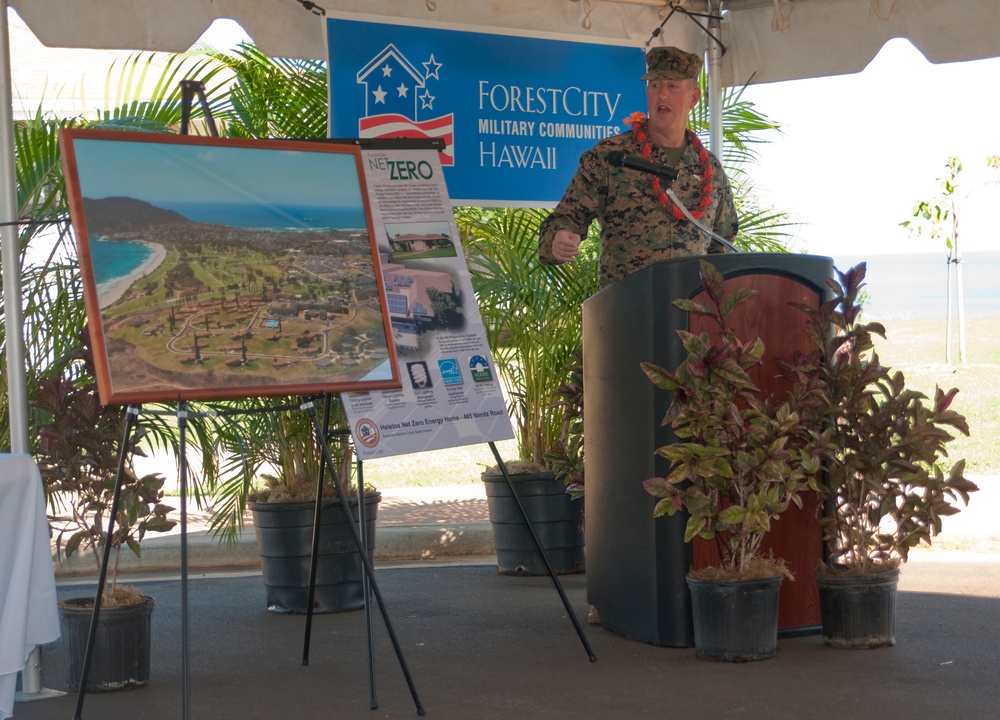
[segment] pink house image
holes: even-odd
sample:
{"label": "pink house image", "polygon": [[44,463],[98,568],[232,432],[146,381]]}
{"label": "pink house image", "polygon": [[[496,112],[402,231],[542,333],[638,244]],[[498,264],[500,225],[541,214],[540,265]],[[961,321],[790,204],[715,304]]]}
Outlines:
{"label": "pink house image", "polygon": [[453,293],[454,289],[451,277],[448,273],[407,268],[405,265],[390,262],[382,265],[383,280],[385,286],[390,317],[393,324],[415,324],[419,322],[429,322],[433,320],[434,315],[427,289],[434,288],[443,293]]}

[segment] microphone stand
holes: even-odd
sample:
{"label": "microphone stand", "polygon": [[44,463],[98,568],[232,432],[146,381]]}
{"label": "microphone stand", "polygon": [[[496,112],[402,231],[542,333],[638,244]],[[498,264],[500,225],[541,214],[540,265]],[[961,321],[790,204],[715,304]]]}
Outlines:
{"label": "microphone stand", "polygon": [[690,213],[686,206],[681,202],[672,189],[668,188],[665,191],[666,194],[685,217],[701,231],[707,235],[712,239],[722,244],[734,252],[739,253],[743,251],[738,248],[730,241],[716,234],[699,223]]}

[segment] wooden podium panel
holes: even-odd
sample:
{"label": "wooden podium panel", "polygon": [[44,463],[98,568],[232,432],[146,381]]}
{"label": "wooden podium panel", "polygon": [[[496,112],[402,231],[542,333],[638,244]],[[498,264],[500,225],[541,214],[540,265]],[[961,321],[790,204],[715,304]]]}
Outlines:
{"label": "wooden podium panel", "polygon": [[[758,294],[737,308],[729,319],[730,326],[742,340],[760,337],[766,347],[762,365],[752,369],[750,374],[759,388],[780,397],[788,392],[788,382],[780,376],[774,357],[790,357],[795,351],[808,352],[813,346],[804,331],[808,320],[802,312],[787,307],[790,301],[818,307],[819,297],[814,290],[789,277],[769,274],[749,274],[726,279],[727,293],[739,288],[752,288]],[[823,554],[822,532],[819,522],[821,510],[815,492],[803,495],[803,509],[792,506],[779,519],[764,540],[762,549],[786,560],[795,577],[795,582],[782,582],[779,603],[779,630],[790,630],[821,625],[819,596],[813,573]],[[691,543],[692,567],[697,568],[718,564],[720,555],[713,543],[697,538]],[[697,334],[704,332],[713,337],[717,335],[717,327],[711,319],[701,315],[690,315],[690,332]],[[694,301],[708,301],[705,292],[695,295]]]}
{"label": "wooden podium panel", "polygon": [[[599,292],[584,304],[584,385],[585,389],[587,580],[588,601],[597,607],[605,629],[655,645],[686,647],[693,645],[690,598],[684,577],[690,568],[710,561],[703,548],[683,543],[686,514],[657,518],[651,516],[656,500],[642,488],[643,479],[668,473],[667,461],[654,455],[656,448],[674,441],[672,428],[660,426],[671,397],[650,383],[638,364],[644,360],[675,370],[686,354],[675,332],[679,329],[700,333],[699,320],[673,306],[674,298],[695,298],[702,290],[699,257],[678,259],[655,264]],[[801,332],[806,318],[788,302],[818,303],[827,297],[826,279],[834,273],[831,258],[790,254],[746,253],[707,256],[731,286],[752,286],[761,293],[738,309],[733,321],[765,341],[765,362],[756,381],[768,388],[776,387],[776,371],[770,358],[786,356],[809,342]],[[822,556],[822,541],[815,504],[807,501],[805,510],[789,514],[777,523],[765,542],[791,565],[797,581],[783,583],[779,622],[783,632],[811,632],[820,625],[818,597],[813,578],[813,569]]]}

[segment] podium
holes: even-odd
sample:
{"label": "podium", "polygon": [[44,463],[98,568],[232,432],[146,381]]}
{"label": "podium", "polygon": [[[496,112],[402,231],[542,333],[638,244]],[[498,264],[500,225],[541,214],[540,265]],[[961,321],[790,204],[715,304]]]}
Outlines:
{"label": "podium", "polygon": [[[759,291],[730,317],[742,338],[759,336],[765,344],[765,358],[755,380],[765,391],[782,391],[773,360],[812,348],[804,332],[806,317],[789,302],[817,305],[830,297],[826,281],[834,272],[830,257],[771,253],[735,253],[673,259],[652,265],[595,294],[583,306],[586,455],[587,600],[598,609],[603,628],[633,639],[660,646],[689,647],[693,645],[690,595],[684,578],[691,568],[712,564],[714,547],[706,541],[683,542],[687,514],[653,518],[655,498],[644,491],[643,479],[668,474],[668,461],[655,455],[656,448],[676,440],[670,427],[660,427],[671,396],[653,385],[639,366],[643,360],[675,370],[687,355],[675,331],[712,332],[713,322],[677,309],[671,302],[679,298],[697,299],[702,292],[700,261],[707,258],[725,278],[727,288],[751,287]],[[782,583],[778,631],[785,635],[816,632],[821,624],[818,593],[812,573],[824,554],[817,499],[809,493],[801,511],[793,506],[774,524],[763,545],[787,561],[796,579]]]}

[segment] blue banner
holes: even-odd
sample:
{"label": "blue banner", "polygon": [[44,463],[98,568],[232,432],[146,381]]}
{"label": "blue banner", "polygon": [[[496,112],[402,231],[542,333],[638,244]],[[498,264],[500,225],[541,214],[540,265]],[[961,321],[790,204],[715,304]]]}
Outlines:
{"label": "blue banner", "polygon": [[441,138],[446,144],[440,156],[450,197],[455,205],[546,205],[558,202],[577,167],[580,155],[600,140],[624,131],[624,120],[633,111],[646,111],[644,84],[639,80],[645,69],[643,50],[634,47],[330,18],[326,21],[329,56],[331,137],[392,138]]}

